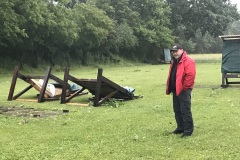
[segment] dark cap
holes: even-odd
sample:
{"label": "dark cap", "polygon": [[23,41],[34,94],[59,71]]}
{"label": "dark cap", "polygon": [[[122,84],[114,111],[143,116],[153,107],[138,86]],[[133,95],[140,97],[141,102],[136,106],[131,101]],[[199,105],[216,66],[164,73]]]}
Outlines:
{"label": "dark cap", "polygon": [[183,47],[177,44],[173,46],[170,50],[172,51],[176,51],[180,49],[183,49]]}

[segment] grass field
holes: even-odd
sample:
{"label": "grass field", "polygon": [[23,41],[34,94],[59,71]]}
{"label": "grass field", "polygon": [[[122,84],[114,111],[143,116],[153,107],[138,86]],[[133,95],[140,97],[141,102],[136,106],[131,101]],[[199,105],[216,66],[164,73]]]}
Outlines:
{"label": "grass field", "polygon": [[[195,55],[189,55],[196,59],[197,73],[195,87],[192,93],[192,108],[195,130],[192,136],[181,140],[180,135],[172,135],[168,133],[176,128],[175,121],[172,109],[172,97],[165,95],[165,84],[169,66],[168,64],[158,65],[146,65],[102,66],[103,70],[103,75],[123,86],[129,86],[136,89],[135,94],[143,96],[143,98],[130,101],[121,102],[117,101],[109,102],[100,107],[84,107],[61,104],[57,101],[46,102],[42,103],[17,101],[7,101],[7,98],[12,76],[12,73],[1,75],[0,88],[0,106],[5,106],[5,108],[12,106],[31,107],[38,109],[43,109],[49,111],[58,111],[60,114],[43,118],[11,116],[0,114],[0,138],[1,160],[24,159],[50,159],[56,160],[60,159],[67,160],[77,159],[96,160],[111,160],[115,159],[124,160],[144,160],[148,159],[159,160],[171,159],[190,160],[240,159],[239,147],[240,139],[239,135],[240,125],[240,107],[239,93],[240,87],[236,85],[223,89],[220,87],[221,83],[221,57],[203,63],[202,58],[207,55],[201,56],[199,61]],[[70,73],[81,78],[96,78],[97,68],[87,67],[81,67],[77,70],[70,70]],[[36,98],[37,92],[33,89],[21,97],[26,98]],[[85,97],[73,99],[73,102],[87,103],[88,99],[91,95]],[[16,91],[22,90],[25,85],[22,81],[18,80]],[[59,77],[63,77],[63,72],[53,72]],[[60,113],[64,109],[68,109],[70,113],[64,114]]]}

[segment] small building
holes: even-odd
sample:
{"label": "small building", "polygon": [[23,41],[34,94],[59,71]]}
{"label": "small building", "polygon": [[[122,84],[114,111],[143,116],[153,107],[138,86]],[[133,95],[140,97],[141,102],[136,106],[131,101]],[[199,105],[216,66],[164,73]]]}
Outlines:
{"label": "small building", "polygon": [[240,80],[238,81],[237,81],[238,79],[236,78],[240,78],[240,35],[224,35],[222,36],[218,36],[223,40],[222,55],[222,62],[221,66],[222,80],[222,87],[228,87],[230,83],[231,84],[240,84]]}
{"label": "small building", "polygon": [[166,48],[164,48],[163,52],[164,50],[164,63],[170,63],[171,59],[170,49]]}

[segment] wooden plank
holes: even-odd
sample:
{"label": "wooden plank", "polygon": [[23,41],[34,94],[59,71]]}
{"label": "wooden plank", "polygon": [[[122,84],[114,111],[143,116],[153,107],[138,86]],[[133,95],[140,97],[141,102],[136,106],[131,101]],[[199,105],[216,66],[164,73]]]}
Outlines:
{"label": "wooden plank", "polygon": [[[222,82],[221,87],[224,87],[225,88],[229,86],[229,84],[240,84],[240,82],[238,81],[232,80],[233,79],[240,78],[240,73],[222,73]],[[229,78],[231,78],[232,81],[230,83]]]}
{"label": "wooden plank", "polygon": [[24,89],[13,97],[12,100],[15,100],[16,99],[26,92],[34,86],[30,85]]}
{"label": "wooden plank", "polygon": [[101,90],[101,84],[102,80],[101,77],[102,79],[102,74],[103,70],[102,69],[98,69],[98,72],[97,81],[95,93],[94,102],[94,106],[99,106],[99,98],[101,97],[99,97]]}
{"label": "wooden plank", "polygon": [[[20,101],[33,102],[38,102],[38,100],[34,99],[29,99],[17,98],[16,100]],[[48,98],[48,100],[58,100],[55,98]]]}
{"label": "wooden plank", "polygon": [[225,75],[226,74],[222,73],[222,85],[220,86],[225,87],[226,86],[225,81]]}
{"label": "wooden plank", "polygon": [[20,98],[16,99],[16,100],[20,101],[33,102],[37,102],[37,100],[29,99],[18,99]]}
{"label": "wooden plank", "polygon": [[81,89],[75,92],[67,98],[66,97],[65,102],[68,102],[73,98],[77,96],[88,94],[87,92],[85,93],[81,92],[86,89],[84,88]]}
{"label": "wooden plank", "polygon": [[66,96],[67,88],[69,73],[69,68],[66,67],[64,72],[64,76],[63,85],[62,89],[61,102],[60,101],[61,104],[66,103]]}
{"label": "wooden plank", "polygon": [[[29,82],[38,92],[41,92],[42,88],[42,84],[38,83],[40,82],[34,79],[30,79]],[[48,88],[47,90],[47,86],[44,94],[44,98],[46,98],[53,97],[53,96],[50,90]]]}
{"label": "wooden plank", "polygon": [[129,99],[133,99],[133,94],[130,93],[122,87],[110,80],[102,75],[103,70],[102,69],[98,69],[98,72],[97,79],[80,79],[73,76],[69,74],[69,70],[67,70],[65,71],[64,80],[66,85],[66,80],[71,81],[77,84],[83,88],[83,90],[75,92],[75,93],[66,99],[65,95],[61,97],[61,103],[65,103],[69,101],[78,95],[85,89],[90,90],[88,91],[94,95],[94,106],[98,106],[100,105],[108,99],[111,98]]}
{"label": "wooden plank", "polygon": [[109,85],[110,86],[116,89],[125,94],[129,96],[128,92],[122,87],[112,81],[107,78],[103,76],[102,79],[102,81]]}
{"label": "wooden plank", "polygon": [[[101,89],[99,95],[99,100],[102,97],[104,97],[110,93],[116,90],[117,88],[118,92],[112,96],[115,98],[133,99],[133,94],[129,93],[122,87],[108,79],[102,75],[101,78]],[[75,83],[89,90],[89,92],[93,94],[94,95],[96,95],[97,87],[97,79],[78,79]]]}
{"label": "wooden plank", "polygon": [[117,90],[116,90],[112,92],[99,101],[98,105],[100,105],[110,98],[119,91]]}
{"label": "wooden plank", "polygon": [[[83,92],[85,89],[83,86],[82,89],[79,90],[71,94],[69,94],[71,95],[67,97],[66,92],[68,89],[68,81],[73,81],[75,84],[75,81],[78,79],[74,77],[69,74],[69,68],[65,68],[64,75],[64,81],[62,91],[61,100],[61,104],[67,103],[68,102],[72,99],[77,96],[85,95],[89,93],[87,92]],[[77,82],[76,84],[78,84]]]}
{"label": "wooden plank", "polygon": [[51,74],[49,76],[50,80],[51,79],[62,85],[63,85],[64,82],[65,81]]}
{"label": "wooden plank", "polygon": [[39,103],[44,101],[44,96],[46,89],[50,74],[51,70],[51,66],[50,68],[49,66],[46,72],[43,84],[41,90],[40,94],[38,98],[38,101]]}
{"label": "wooden plank", "polygon": [[[39,75],[33,76],[26,76],[20,73],[19,72],[19,68],[16,66],[15,65],[13,76],[12,83],[10,87],[8,98],[8,100],[12,100],[16,99],[33,87],[40,93],[38,97],[38,102],[41,102],[45,100],[58,100],[62,92],[62,88],[63,80],[51,74],[51,67],[48,67],[46,72],[45,76],[37,76]],[[14,90],[16,86],[17,78],[18,78],[24,81],[30,85],[14,96]],[[49,88],[48,86],[47,88],[49,79],[53,80],[57,82],[57,84],[52,84]],[[41,84],[35,79],[44,79],[43,82],[43,84]],[[52,90],[50,89],[55,89],[54,93],[50,91]],[[52,85],[53,88],[51,88]]]}
{"label": "wooden plank", "polygon": [[24,77],[26,77],[26,79],[44,79],[45,76],[43,75],[35,75],[31,76],[29,75]]}
{"label": "wooden plank", "polygon": [[19,68],[18,66],[15,66],[13,74],[12,82],[10,88],[8,96],[8,100],[7,98],[8,101],[13,100],[13,96],[16,84],[17,80],[17,79]]}
{"label": "wooden plank", "polygon": [[240,84],[240,82],[229,82],[226,84]]}
{"label": "wooden plank", "polygon": [[240,74],[235,74],[231,75],[233,74],[229,75],[225,74],[227,75],[224,75],[224,78],[240,78]]}
{"label": "wooden plank", "polygon": [[82,106],[86,106],[86,107],[90,105],[88,104],[76,103],[71,103],[69,102],[65,104],[69,105]]}

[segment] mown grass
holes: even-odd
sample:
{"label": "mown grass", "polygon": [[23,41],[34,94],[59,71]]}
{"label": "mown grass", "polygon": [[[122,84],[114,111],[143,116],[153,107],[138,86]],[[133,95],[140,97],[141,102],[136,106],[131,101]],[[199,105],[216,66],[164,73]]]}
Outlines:
{"label": "mown grass", "polygon": [[[236,85],[225,89],[221,89],[221,63],[217,62],[205,63],[197,63],[197,74],[195,88],[192,94],[192,110],[194,119],[195,129],[194,133],[191,138],[181,139],[179,135],[172,135],[168,133],[175,129],[175,122],[172,107],[172,97],[165,95],[165,84],[169,66],[168,64],[160,65],[151,65],[107,66],[103,66],[103,75],[123,86],[130,86],[136,88],[135,95],[142,95],[143,98],[130,101],[120,102],[116,101],[113,103],[119,103],[118,107],[114,107],[111,103],[107,103],[100,107],[83,107],[61,104],[57,101],[40,103],[16,101],[6,101],[11,81],[11,74],[7,74],[1,75],[0,88],[0,106],[21,106],[39,108],[43,108],[49,110],[56,109],[60,110],[65,109],[70,109],[69,113],[51,117],[43,118],[34,118],[0,115],[0,139],[1,159],[73,159],[99,160],[100,159],[121,159],[143,159],[200,159],[240,159],[239,149],[240,109],[239,110],[240,101],[238,97],[240,87]],[[89,67],[82,67],[77,70],[71,70],[70,73],[83,78],[95,78],[97,73],[97,69]],[[25,95],[22,96],[25,98],[35,98],[37,91],[31,90]],[[88,96],[74,99],[73,102],[88,102]],[[25,83],[18,81],[17,90],[21,90]],[[63,72],[53,72],[59,77],[63,76]]]}
{"label": "mown grass", "polygon": [[223,54],[219,54],[213,53],[215,54],[189,54],[189,56],[193,58],[197,63],[211,63],[209,62],[214,63],[220,63],[221,65],[222,55]]}

